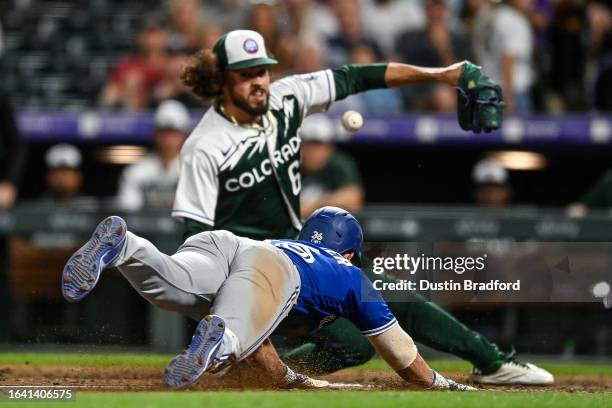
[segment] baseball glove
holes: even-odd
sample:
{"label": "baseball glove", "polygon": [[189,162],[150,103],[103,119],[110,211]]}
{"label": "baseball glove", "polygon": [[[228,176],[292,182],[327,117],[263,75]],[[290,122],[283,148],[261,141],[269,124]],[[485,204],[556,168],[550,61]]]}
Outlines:
{"label": "baseball glove", "polygon": [[467,61],[464,65],[457,89],[458,102],[457,109],[459,124],[463,130],[470,130],[477,134],[483,131],[488,133],[501,127],[503,117],[503,112],[504,106],[502,90],[500,86],[489,78],[481,73],[481,68]]}

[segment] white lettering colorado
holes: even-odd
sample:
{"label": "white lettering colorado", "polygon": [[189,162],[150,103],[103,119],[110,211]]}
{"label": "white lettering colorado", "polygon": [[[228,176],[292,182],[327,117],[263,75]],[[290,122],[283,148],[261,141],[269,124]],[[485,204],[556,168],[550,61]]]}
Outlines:
{"label": "white lettering colorado", "polygon": [[259,163],[259,166],[255,167],[248,171],[244,172],[237,177],[229,178],[225,183],[225,189],[229,192],[236,192],[243,188],[250,188],[263,181],[272,174],[272,165],[276,168],[292,160],[293,157],[299,154],[300,139],[297,137],[291,137],[288,142],[280,147],[280,151],[276,149],[272,154],[272,164],[269,158],[266,158]]}

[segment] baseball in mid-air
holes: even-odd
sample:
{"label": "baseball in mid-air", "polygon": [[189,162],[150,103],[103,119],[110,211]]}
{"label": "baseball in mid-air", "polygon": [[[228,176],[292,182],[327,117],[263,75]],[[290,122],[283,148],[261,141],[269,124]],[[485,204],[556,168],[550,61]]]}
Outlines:
{"label": "baseball in mid-air", "polygon": [[364,121],[362,116],[358,111],[350,110],[345,112],[342,116],[342,124],[345,129],[349,132],[355,132],[360,129],[363,125]]}

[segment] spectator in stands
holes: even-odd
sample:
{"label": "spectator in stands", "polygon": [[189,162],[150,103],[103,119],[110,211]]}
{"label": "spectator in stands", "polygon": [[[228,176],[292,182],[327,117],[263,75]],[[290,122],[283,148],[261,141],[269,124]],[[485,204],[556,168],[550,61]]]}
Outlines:
{"label": "spectator in stands", "polygon": [[599,0],[591,2],[587,7],[587,14],[589,22],[590,41],[589,58],[591,62],[591,70],[593,73],[593,79],[589,84],[589,91],[594,90],[593,95],[594,107],[599,110],[608,111],[612,111],[612,66],[612,2]]}
{"label": "spectator in stands", "polygon": [[318,2],[315,0],[285,0],[279,5],[283,6],[280,21],[281,29],[284,35],[288,34],[293,36],[300,41],[316,41],[320,42],[325,41],[329,38],[338,34],[338,22],[328,6],[322,2]]}
{"label": "spectator in stands", "polygon": [[46,178],[46,190],[44,194],[35,204],[45,206],[88,210],[95,209],[99,206],[97,200],[93,197],[87,197],[82,195],[83,175],[81,170],[82,156],[78,148],[73,145],[65,143],[61,143],[55,145],[48,149],[45,155],[45,163],[47,167]]}
{"label": "spectator in stands", "polygon": [[[461,60],[471,59],[470,43],[464,31],[451,30],[449,22],[449,9],[446,0],[426,0],[425,5],[426,24],[424,28],[407,30],[398,36],[395,46],[396,52],[402,62],[422,66],[445,66]],[[408,108],[447,111],[454,110],[456,96],[454,91],[450,88],[432,84],[423,84],[416,87],[401,89],[405,104]]]}
{"label": "spectator in stands", "polygon": [[425,17],[423,7],[420,0],[365,0],[363,3],[363,13],[364,29],[365,33],[375,39],[380,45],[384,53],[388,56],[393,55],[395,51],[396,38],[404,31],[412,31],[422,29],[425,25]]}
{"label": "spectator in stands", "polygon": [[[18,131],[12,106],[7,95],[0,93],[0,213],[11,207],[17,199],[17,187],[23,168],[25,153],[25,148]],[[10,267],[9,262],[9,247],[8,240],[0,235],[0,310],[4,311],[5,318],[0,318],[0,342],[8,340],[11,335],[11,311],[13,300],[8,277]]]}
{"label": "spectator in stands", "polygon": [[[205,29],[203,42],[203,49],[212,49],[218,38],[222,36],[226,31],[224,27],[220,25],[214,24],[208,24]],[[187,54],[186,50],[183,51]]]}
{"label": "spectator in stands", "polygon": [[121,175],[117,200],[120,208],[127,211],[135,211],[145,208],[161,208],[168,209],[172,208],[179,174],[179,156],[180,150],[191,128],[189,112],[179,101],[168,100],[161,104],[154,115],[155,132],[154,139],[154,151],[138,163],[128,166]]}
{"label": "spectator in stands", "polygon": [[278,15],[278,6],[274,3],[257,3],[252,6],[248,17],[248,21],[250,29],[259,32],[264,38],[266,45],[271,44],[267,47],[274,49],[279,38]]}
{"label": "spectator in stands", "polygon": [[472,178],[475,188],[474,193],[474,201],[477,205],[491,207],[503,207],[511,204],[512,198],[512,191],[511,187],[508,183],[508,172],[498,161],[491,159],[484,159],[476,163],[477,164],[473,167]]}
{"label": "spectator in stands", "polygon": [[[81,170],[82,156],[78,148],[71,144],[61,143],[52,146],[46,152],[44,158],[46,166],[46,188],[42,196],[34,200],[21,203],[23,209],[33,208],[33,214],[42,208],[57,214],[63,213],[72,214],[73,210],[82,211],[92,211],[99,210],[99,201],[94,197],[82,195],[83,175]],[[33,248],[42,249],[61,248],[72,251],[79,243],[82,238],[79,234],[68,231],[38,231],[31,234],[28,239],[13,239],[14,250],[21,254],[26,253],[31,254],[37,251]],[[37,266],[43,265],[48,254],[37,254],[37,260],[30,259],[26,263],[37,262]],[[21,260],[16,262],[20,268],[25,263]],[[70,254],[66,251],[64,258]]]}
{"label": "spectator in stands", "polygon": [[548,35],[550,58],[550,72],[548,76],[548,85],[552,91],[549,100],[549,110],[560,113],[566,110],[581,109],[585,107],[584,81],[586,69],[587,52],[585,48],[585,35],[587,31],[584,2],[572,0],[559,0],[551,19]]}
{"label": "spectator in stands", "polygon": [[100,102],[103,106],[123,109],[130,111],[137,111],[145,108],[150,105],[153,91],[162,79],[164,74],[164,69],[168,61],[167,56],[168,32],[155,22],[148,22],[138,35],[138,54],[125,57],[112,72],[110,78],[101,93]]}
{"label": "spectator in stands", "polygon": [[550,94],[547,88],[549,75],[551,69],[550,58],[550,45],[548,40],[549,28],[554,10],[554,3],[558,0],[533,0],[533,6],[527,9],[526,15],[531,25],[534,35],[533,65],[534,75],[534,83],[531,90],[532,104],[532,110],[540,112],[545,111],[554,111],[555,107]]}
{"label": "spectator in stands", "polygon": [[177,44],[177,46],[186,49],[190,55],[197,52],[204,46],[205,30],[204,20],[205,16],[200,0],[169,0],[169,7],[168,11],[171,24],[171,29],[170,42]]}
{"label": "spectator in stands", "polygon": [[465,0],[462,5],[460,13],[460,18],[464,26],[470,35],[472,35],[475,28],[476,19],[479,13],[484,11],[488,7],[490,6],[491,0]]}
{"label": "spectator in stands", "polygon": [[425,27],[417,29],[405,31],[398,36],[395,46],[397,54],[406,62],[424,66],[446,66],[458,61],[471,58],[470,43],[467,37],[463,31],[451,30],[449,22],[449,9],[446,0],[425,0]]}
{"label": "spectator in stands", "polygon": [[327,65],[333,68],[338,67],[349,62],[352,49],[359,45],[365,44],[371,47],[375,52],[377,56],[382,56],[381,48],[377,42],[372,38],[366,36],[363,28],[361,7],[359,0],[331,0],[331,6],[339,25],[339,33],[335,36],[328,39],[327,44]]}
{"label": "spectator in stands", "polygon": [[177,44],[172,44],[169,50],[168,62],[164,70],[164,76],[158,85],[154,89],[152,101],[152,107],[158,107],[163,101],[171,99],[178,101],[189,108],[202,108],[202,101],[193,94],[182,82],[180,78],[181,73],[189,58],[189,56],[183,48],[176,49],[172,48]]}
{"label": "spectator in stands", "polygon": [[[372,115],[386,116],[402,114],[403,108],[400,91],[396,88],[386,88],[373,90],[363,93],[351,95],[344,99],[333,104],[329,112],[332,114],[342,115],[346,110],[355,110],[367,116]],[[370,64],[375,63],[380,60],[373,49],[367,44],[362,44],[353,46],[350,56],[350,63],[355,64]]]}
{"label": "spectator in stands", "polygon": [[300,134],[302,141],[301,149],[302,191],[300,196],[301,214],[302,218],[306,218],[317,208],[328,205],[341,207],[353,213],[357,212],[362,208],[364,201],[364,192],[357,166],[353,158],[345,153],[337,150],[332,142],[335,132],[334,126],[329,118],[323,115],[316,115],[307,118],[303,123]]}
{"label": "spectator in stands", "polygon": [[293,35],[281,35],[279,27],[279,4],[272,2],[255,3],[251,8],[248,18],[249,28],[260,33],[264,38],[267,47],[275,57],[279,63],[270,67],[272,70],[272,75],[274,79],[285,75],[292,70],[291,62],[293,61],[293,56],[300,52],[296,50],[297,37]]}
{"label": "spectator in stands", "polygon": [[204,19],[206,26],[211,25],[219,25],[225,27],[224,31],[234,30],[244,28],[246,23],[249,8],[251,1],[247,0],[204,0]]}
{"label": "spectator in stands", "polygon": [[482,6],[477,16],[474,33],[474,46],[479,63],[492,79],[502,84],[506,106],[506,111],[510,113],[527,114],[532,110],[531,93],[531,88],[534,82],[533,57],[534,37],[531,25],[526,15],[531,12],[533,5],[533,0],[506,0],[501,4],[493,6]]}
{"label": "spectator in stands", "polygon": [[315,72],[319,70],[325,69],[325,54],[322,45],[319,41],[312,39],[299,42],[299,46],[300,52],[295,54],[293,57],[293,71],[298,74],[302,74],[306,73]]}

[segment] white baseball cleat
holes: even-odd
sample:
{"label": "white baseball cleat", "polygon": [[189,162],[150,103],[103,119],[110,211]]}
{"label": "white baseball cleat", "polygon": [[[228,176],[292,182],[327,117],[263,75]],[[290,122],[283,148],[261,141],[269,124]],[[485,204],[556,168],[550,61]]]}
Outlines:
{"label": "white baseball cleat", "polygon": [[511,360],[502,364],[500,368],[493,373],[485,375],[474,369],[472,376],[472,380],[476,383],[482,384],[499,385],[550,385],[554,383],[554,378],[552,374],[546,370],[529,363],[523,363],[515,360]]}

